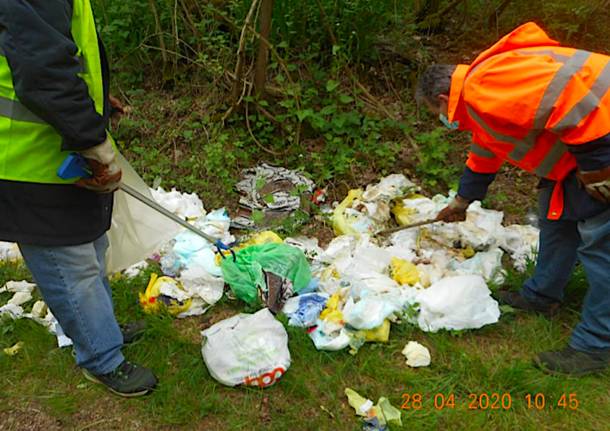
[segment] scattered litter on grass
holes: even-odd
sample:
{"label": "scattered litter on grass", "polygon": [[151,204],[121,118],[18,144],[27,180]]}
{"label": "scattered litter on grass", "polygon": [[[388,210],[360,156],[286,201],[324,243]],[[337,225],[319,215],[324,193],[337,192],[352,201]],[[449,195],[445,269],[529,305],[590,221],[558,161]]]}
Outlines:
{"label": "scattered litter on grass", "polygon": [[[240,300],[265,307],[266,313],[284,311],[291,325],[306,328],[316,348],[320,350],[340,350],[348,347],[354,355],[366,342],[384,342],[388,340],[392,322],[407,321],[426,331],[473,329],[497,322],[500,314],[498,304],[491,297],[487,283],[503,280],[502,257],[508,252],[516,269],[522,271],[537,249],[538,229],[532,226],[502,226],[503,212],[483,209],[478,201],[470,205],[465,223],[441,223],[397,232],[386,238],[377,239],[372,235],[385,228],[426,220],[435,216],[453,197],[439,195],[429,198],[418,193],[418,187],[402,175],[391,175],[363,189],[353,190],[328,213],[337,236],[323,250],[316,238],[298,237],[283,239],[273,231],[260,232],[241,239],[241,244],[235,246],[237,261],[227,256],[224,260],[216,253],[213,245],[189,231],[181,231],[150,256],[160,263],[164,275],[151,281],[142,296],[143,306],[153,311],[164,305],[179,318],[201,314],[222,298],[225,282]],[[245,178],[238,186],[242,196],[241,205],[266,215],[285,216],[301,207],[302,197],[314,191],[313,182],[295,172],[264,165],[244,172]],[[224,243],[236,243],[229,226],[252,226],[252,218],[231,219],[223,207],[207,213],[197,195],[158,189],[150,192],[162,205]],[[0,310],[1,315],[33,318],[58,336],[58,343],[68,343],[55,319],[42,302],[37,302],[27,314],[22,306],[30,301],[33,285],[7,284],[4,289],[15,294]],[[267,385],[268,378],[276,379],[272,369],[249,371],[237,384],[249,377],[254,384]],[[0,258],[15,260],[19,255],[16,246],[0,242]],[[125,276],[134,277],[149,265],[143,260],[125,271]],[[230,319],[232,327],[219,327],[223,333],[243,325],[247,315]],[[262,339],[262,326],[249,328],[251,340]]]}
{"label": "scattered litter on grass", "polygon": [[8,347],[3,349],[4,354],[8,356],[14,356],[18,354],[23,347],[24,345],[24,341],[20,341],[13,345],[14,346]]}
{"label": "scattered litter on grass", "polygon": [[[241,196],[239,201],[240,207],[240,214],[232,221],[235,227],[246,229],[252,229],[256,225],[268,225],[272,222],[280,220],[288,216],[297,210],[303,209],[303,201],[311,201],[315,186],[313,182],[298,172],[279,167],[275,167],[264,163],[256,167],[243,170],[242,175],[243,179],[235,185]],[[254,221],[258,213],[261,220]]]}
{"label": "scattered litter on grass", "polygon": [[248,386],[268,387],[277,382],[286,372],[290,366],[291,360],[288,348],[288,336],[282,324],[265,308],[253,314],[240,314],[219,322],[202,332],[203,341],[202,350],[203,359],[211,375],[222,384],[229,386],[234,386],[242,384]]}
{"label": "scattered litter on grass", "polygon": [[363,429],[373,431],[384,431],[388,429],[388,425],[397,426],[402,426],[401,411],[392,405],[386,397],[379,397],[378,403],[374,405],[372,401],[363,397],[351,388],[346,388],[344,392],[348,399],[348,403],[355,411],[357,415],[363,417],[364,423]]}
{"label": "scattered litter on grass", "polygon": [[13,293],[13,296],[9,299],[5,305],[0,306],[0,319],[7,318],[15,320],[24,318],[33,320],[46,328],[49,332],[57,337],[58,346],[61,347],[72,345],[72,341],[65,335],[59,324],[51,312],[43,301],[36,301],[31,308],[30,312],[26,312],[24,306],[33,300],[33,293],[36,285],[23,280],[21,281],[9,281],[0,289],[0,293]]}
{"label": "scattered litter on grass", "polygon": [[143,270],[147,268],[149,263],[145,261],[141,261],[124,270],[124,274],[126,277],[131,278],[138,276],[141,272]]}
{"label": "scattered litter on grass", "polygon": [[431,361],[431,356],[429,351],[426,347],[415,341],[409,341],[405,346],[401,352],[406,358],[406,364],[411,367],[426,367],[430,365]]}

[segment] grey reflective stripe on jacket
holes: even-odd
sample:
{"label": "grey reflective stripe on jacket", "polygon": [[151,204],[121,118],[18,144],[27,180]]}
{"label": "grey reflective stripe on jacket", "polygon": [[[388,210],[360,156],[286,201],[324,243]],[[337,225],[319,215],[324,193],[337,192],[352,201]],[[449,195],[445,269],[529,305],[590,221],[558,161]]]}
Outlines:
{"label": "grey reflective stripe on jacket", "polygon": [[[10,118],[12,120],[45,124],[45,122],[38,117],[22,104],[18,101],[0,96],[0,117]],[[5,57],[5,51],[0,43],[0,56]]]}
{"label": "grey reflective stripe on jacket", "polygon": [[550,173],[554,167],[568,150],[566,145],[558,139],[553,145],[550,151],[546,154],[544,158],[540,163],[534,170],[536,174],[540,177],[547,177]]}
{"label": "grey reflective stripe on jacket", "polygon": [[608,60],[604,68],[594,82],[589,91],[577,104],[573,106],[570,110],[561,120],[558,124],[551,129],[553,132],[558,133],[565,131],[567,129],[575,127],[587,116],[595,109],[600,106],[601,100],[610,89],[610,60]]}
{"label": "grey reflective stripe on jacket", "polygon": [[[16,121],[30,122],[40,124],[46,124],[46,122],[40,118],[21,103],[21,102],[0,96],[0,117],[9,118]],[[79,56],[79,62],[81,65],[82,72],[85,72],[84,59]],[[0,43],[0,56],[5,58],[5,51]]]}
{"label": "grey reflective stripe on jacket", "polygon": [[567,84],[573,76],[580,70],[591,54],[590,52],[578,50],[568,59],[556,73],[546,89],[542,99],[537,109],[534,119],[534,123],[527,136],[517,144],[513,150],[509,155],[513,160],[518,161],[522,160],[530,149],[533,147],[537,139],[544,130],[544,128],[552,112],[554,105],[561,95]]}
{"label": "grey reflective stripe on jacket", "polygon": [[40,124],[46,124],[43,120],[38,117],[22,104],[19,101],[13,100],[0,96],[0,117],[3,117],[18,121],[28,122]]}
{"label": "grey reflective stripe on jacket", "polygon": [[478,156],[485,158],[495,158],[496,156],[494,153],[488,150],[477,144],[473,143],[472,142],[470,149],[470,151]]}

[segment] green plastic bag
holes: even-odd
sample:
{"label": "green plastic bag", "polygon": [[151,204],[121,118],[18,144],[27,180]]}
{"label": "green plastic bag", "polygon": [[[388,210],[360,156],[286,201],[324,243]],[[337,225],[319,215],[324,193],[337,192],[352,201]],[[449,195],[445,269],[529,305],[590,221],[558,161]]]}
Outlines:
{"label": "green plastic bag", "polygon": [[298,248],[281,243],[270,243],[259,245],[254,245],[236,252],[236,262],[229,256],[220,263],[225,282],[229,284],[235,295],[242,300],[250,304],[258,303],[258,290],[266,290],[265,278],[263,270],[292,281],[294,292],[298,292],[308,285],[311,279],[311,271],[304,253]]}

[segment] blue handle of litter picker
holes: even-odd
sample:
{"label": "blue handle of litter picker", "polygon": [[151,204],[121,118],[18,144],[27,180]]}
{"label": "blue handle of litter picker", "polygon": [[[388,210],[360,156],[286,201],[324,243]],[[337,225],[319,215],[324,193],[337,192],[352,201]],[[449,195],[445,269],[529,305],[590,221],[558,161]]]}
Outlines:
{"label": "blue handle of litter picker", "polygon": [[84,157],[79,154],[75,153],[70,153],[66,158],[58,169],[57,174],[60,178],[64,179],[83,178],[89,178],[92,176],[87,162]]}
{"label": "blue handle of litter picker", "polygon": [[236,255],[229,245],[225,244],[220,240],[215,240],[214,245],[217,249],[217,251],[224,260],[225,256],[223,252],[222,254],[222,250],[224,250],[229,251],[232,257],[234,262],[236,261]]}
{"label": "blue handle of litter picker", "polygon": [[219,250],[230,250],[230,247],[222,242],[221,240],[217,240],[214,244]]}

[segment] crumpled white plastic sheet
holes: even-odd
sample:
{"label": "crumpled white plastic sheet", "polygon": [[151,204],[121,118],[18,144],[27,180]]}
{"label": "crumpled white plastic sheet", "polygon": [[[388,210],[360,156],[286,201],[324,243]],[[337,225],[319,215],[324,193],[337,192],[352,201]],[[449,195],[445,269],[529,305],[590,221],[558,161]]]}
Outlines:
{"label": "crumpled white plastic sheet", "polygon": [[426,367],[430,365],[431,361],[431,356],[429,351],[426,347],[415,341],[409,341],[405,346],[401,352],[406,358],[406,362],[408,366],[416,368],[419,367]]}
{"label": "crumpled white plastic sheet", "polygon": [[470,329],[477,329],[489,324],[495,323],[499,320],[500,314],[498,303],[491,297],[490,292],[483,278],[477,275],[462,275],[464,276],[449,277],[445,278],[417,294],[417,302],[419,306],[419,314],[416,319],[420,328],[425,331],[436,332],[441,329],[457,330]]}
{"label": "crumpled white plastic sheet", "polygon": [[504,250],[509,253],[516,269],[521,272],[525,271],[528,261],[532,261],[538,249],[539,237],[539,229],[529,225],[512,225],[504,227],[503,235],[499,246]]}
{"label": "crumpled white plastic sheet", "polygon": [[18,247],[16,243],[4,242],[0,241],[0,261],[15,261],[21,259],[22,257]]}
{"label": "crumpled white plastic sheet", "polygon": [[398,197],[404,196],[419,189],[414,183],[401,174],[392,174],[381,179],[379,183],[368,186],[362,196],[365,201],[372,202],[380,200],[389,201]]}
{"label": "crumpled white plastic sheet", "polygon": [[207,269],[198,265],[192,265],[182,271],[178,280],[181,282],[187,297],[192,300],[190,309],[185,312],[181,313],[176,317],[181,318],[205,313],[210,307],[220,300],[223,294],[224,286],[224,281],[222,277],[216,276],[207,271]]}
{"label": "crumpled white plastic sheet", "polygon": [[170,191],[165,191],[163,188],[159,187],[156,189],[150,189],[152,195],[155,200],[156,201],[165,208],[183,219],[198,219],[205,216],[206,212],[202,202],[195,193],[182,193],[174,188]]}

